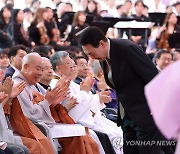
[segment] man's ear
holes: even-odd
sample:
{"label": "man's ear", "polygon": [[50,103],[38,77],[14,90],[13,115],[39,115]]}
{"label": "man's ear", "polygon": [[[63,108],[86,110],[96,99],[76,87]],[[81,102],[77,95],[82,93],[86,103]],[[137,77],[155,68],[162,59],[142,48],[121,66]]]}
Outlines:
{"label": "man's ear", "polygon": [[99,46],[105,47],[106,46],[106,42],[105,42],[102,40],[99,41]]}
{"label": "man's ear", "polygon": [[56,69],[59,73],[61,69],[59,65],[57,65],[56,68]]}
{"label": "man's ear", "polygon": [[13,60],[14,56],[11,56],[10,59],[11,63]]}
{"label": "man's ear", "polygon": [[160,59],[156,58],[155,57],[155,61],[154,61],[157,66],[157,61]]}
{"label": "man's ear", "polygon": [[27,72],[29,65],[28,64],[24,64],[23,69],[26,73]]}

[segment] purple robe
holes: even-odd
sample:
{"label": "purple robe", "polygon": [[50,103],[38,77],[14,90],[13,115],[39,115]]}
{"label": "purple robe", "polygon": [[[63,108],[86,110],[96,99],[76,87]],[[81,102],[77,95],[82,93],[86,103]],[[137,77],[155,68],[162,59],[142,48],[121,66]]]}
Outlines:
{"label": "purple robe", "polygon": [[180,61],[177,62],[173,64],[172,64],[165,69],[158,75],[148,84],[146,85],[145,89],[145,93],[151,112],[156,124],[162,133],[169,139],[173,138],[177,140],[178,144],[176,148],[176,154],[180,154]]}

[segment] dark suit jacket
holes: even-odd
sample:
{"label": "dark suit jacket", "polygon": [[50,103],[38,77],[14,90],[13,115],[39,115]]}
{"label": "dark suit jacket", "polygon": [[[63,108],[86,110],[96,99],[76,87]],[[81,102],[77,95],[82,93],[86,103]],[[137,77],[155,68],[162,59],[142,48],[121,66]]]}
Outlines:
{"label": "dark suit jacket", "polygon": [[12,77],[15,71],[10,65],[8,68],[6,68],[4,75],[3,81],[2,81],[4,84],[5,79],[10,76],[11,77]]}
{"label": "dark suit jacket", "polygon": [[[144,93],[144,87],[158,72],[158,71],[155,66],[150,59],[143,51],[140,47],[136,45],[132,42],[128,40],[119,39],[117,40],[110,39],[110,59],[109,61],[111,66],[112,72],[112,79],[115,86],[115,87],[109,82],[107,73],[106,69],[106,65],[107,65],[105,61],[101,62],[102,67],[104,72],[105,78],[106,81],[109,86],[116,91],[118,99],[120,100],[124,108],[126,114],[133,122],[139,126],[146,126],[154,122],[153,121],[153,120],[148,107]],[[117,115],[119,115],[118,120],[118,125],[121,125],[122,119],[121,121],[120,114]]]}
{"label": "dark suit jacket", "polygon": [[83,80],[79,77],[75,77],[77,78],[73,81],[76,83],[80,85],[80,84],[82,81]]}

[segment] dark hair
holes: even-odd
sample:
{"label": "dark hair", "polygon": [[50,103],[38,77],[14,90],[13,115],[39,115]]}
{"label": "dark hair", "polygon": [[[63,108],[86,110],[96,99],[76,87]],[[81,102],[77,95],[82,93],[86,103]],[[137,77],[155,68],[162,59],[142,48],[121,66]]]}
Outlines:
{"label": "dark hair", "polygon": [[1,51],[0,52],[0,58],[4,57],[8,57],[9,50],[10,49],[6,48]]}
{"label": "dark hair", "polygon": [[[6,5],[0,10],[0,20],[4,23],[5,23],[3,14],[4,10],[4,9],[8,9],[11,13],[11,15],[12,17],[12,13],[10,8]],[[10,18],[11,20],[11,16]]]}
{"label": "dark hair", "polygon": [[54,48],[52,46],[48,45],[41,45],[39,46],[33,49],[35,50],[32,51],[39,53],[40,56],[43,57],[49,58],[49,53],[51,53],[51,50]]}
{"label": "dark hair", "polygon": [[49,9],[54,10],[50,7],[48,6],[44,8]]}
{"label": "dark hair", "polygon": [[25,12],[23,13],[32,13],[32,12],[29,8],[25,8],[23,11]]}
{"label": "dark hair", "polygon": [[34,15],[33,22],[33,23],[37,24],[41,21],[43,20],[43,15],[46,11],[47,13],[47,8],[41,8],[37,9],[37,10]]}
{"label": "dark hair", "polygon": [[76,62],[80,59],[85,59],[88,63],[88,57],[86,56],[78,56],[73,58],[76,64],[78,63]]}
{"label": "dark hair", "polygon": [[116,8],[117,10],[124,6],[123,4],[119,4],[121,5],[117,5]]}
{"label": "dark hair", "polygon": [[23,45],[17,45],[11,48],[9,54],[8,55],[9,59],[11,56],[16,56],[19,49],[20,51],[20,49],[26,51],[28,54],[28,52],[25,46]]}
{"label": "dark hair", "polygon": [[172,14],[177,15],[173,12],[171,12],[167,14],[165,19],[164,24],[167,28],[168,26],[168,21]]}
{"label": "dark hair", "polygon": [[[94,17],[98,17],[97,3],[96,1],[92,0],[88,0],[88,2],[87,6],[85,10],[85,13],[94,15]],[[95,7],[95,11],[94,9],[93,12],[90,12],[88,6],[89,3],[94,3]]]}
{"label": "dark hair", "polygon": [[31,4],[31,6],[35,4],[33,3],[39,2],[40,4],[40,1],[38,0],[33,0]]}
{"label": "dark hair", "polygon": [[166,11],[169,7],[172,7],[172,5],[167,5],[166,7]]}
{"label": "dark hair", "polygon": [[[77,11],[74,15],[73,19],[73,23],[71,23],[75,26],[79,25],[79,16],[82,15],[86,16],[85,12],[83,11]],[[84,23],[85,23],[85,22],[84,21]]]}
{"label": "dark hair", "polygon": [[71,58],[76,57],[76,54],[80,53],[84,53],[83,54],[85,53],[81,50],[83,49],[77,46],[71,46],[67,51],[69,54]]}
{"label": "dark hair", "polygon": [[175,7],[178,5],[180,5],[180,1],[179,3],[178,1],[172,5]]}
{"label": "dark hair", "polygon": [[145,5],[143,1],[141,0],[137,0],[134,5],[137,6],[140,2],[143,6],[144,8],[145,6]]}
{"label": "dark hair", "polygon": [[93,26],[91,27],[86,28],[84,31],[82,31],[81,35],[80,33],[80,38],[79,40],[81,45],[85,45],[89,44],[96,48],[100,47],[99,46],[99,42],[102,40],[106,42],[107,42],[107,39],[103,32],[98,28]]}
{"label": "dark hair", "polygon": [[147,8],[148,11],[149,7],[146,5],[144,5],[144,8]]}
{"label": "dark hair", "polygon": [[17,22],[16,19],[17,16],[20,11],[24,11],[20,9],[14,9],[13,12],[13,19],[16,23]]}
{"label": "dark hair", "polygon": [[71,6],[73,9],[73,7],[72,3],[68,2],[67,2],[64,4]]}
{"label": "dark hair", "polygon": [[132,4],[132,1],[130,0],[125,0],[125,3],[129,3],[128,2]]}
{"label": "dark hair", "polygon": [[162,54],[167,54],[165,53],[170,54],[171,54],[172,57],[172,55],[170,51],[168,50],[161,49],[163,50],[159,50],[155,56],[155,58],[159,59],[160,58]]}

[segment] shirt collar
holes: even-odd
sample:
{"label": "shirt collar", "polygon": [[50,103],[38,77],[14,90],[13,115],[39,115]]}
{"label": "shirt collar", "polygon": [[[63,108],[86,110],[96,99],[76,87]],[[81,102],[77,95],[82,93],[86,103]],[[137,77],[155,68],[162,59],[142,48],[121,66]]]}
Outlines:
{"label": "shirt collar", "polygon": [[57,79],[61,78],[61,76],[55,72],[53,74],[53,78],[57,78]]}
{"label": "shirt collar", "polygon": [[16,71],[20,72],[21,71],[17,69],[17,68],[10,64],[11,67]]}
{"label": "shirt collar", "polygon": [[156,64],[156,68],[157,68],[159,72],[162,71],[160,67],[157,65]]}

